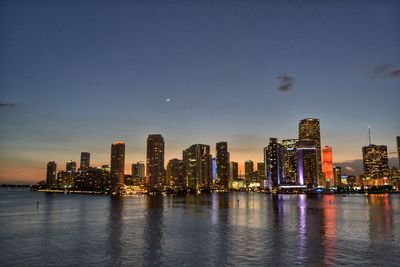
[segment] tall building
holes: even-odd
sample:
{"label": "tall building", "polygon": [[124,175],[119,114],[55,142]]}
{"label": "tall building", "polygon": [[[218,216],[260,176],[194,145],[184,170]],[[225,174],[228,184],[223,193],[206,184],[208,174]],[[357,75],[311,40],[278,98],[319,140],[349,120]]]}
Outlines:
{"label": "tall building", "polygon": [[324,146],[322,149],[322,170],[326,180],[327,184],[328,185],[332,186],[336,184],[335,183],[333,172],[333,166],[332,147],[330,146]]}
{"label": "tall building", "polygon": [[269,184],[270,188],[273,187],[277,188],[280,185],[284,183],[284,150],[281,144],[280,145],[276,138],[270,138],[269,144],[266,150],[266,155],[264,156],[266,165],[267,175],[269,180]]}
{"label": "tall building", "polygon": [[265,163],[263,160],[262,162],[258,162],[257,165],[257,182],[261,182],[261,180],[266,178],[265,171]]}
{"label": "tall building", "polygon": [[309,145],[304,141],[298,143],[296,151],[297,151],[297,157],[298,179],[298,183],[301,185],[306,185],[309,187],[314,187],[318,186],[318,176],[319,178],[317,164],[318,161],[317,150],[312,141]]}
{"label": "tall building", "polygon": [[333,183],[337,186],[342,186],[341,179],[342,174],[341,169],[341,167],[339,166],[333,166],[333,174],[335,182]]}
{"label": "tall building", "polygon": [[158,134],[152,134],[148,136],[147,143],[147,158],[146,167],[147,185],[153,190],[163,190],[163,182],[165,178],[164,158],[165,148],[165,144],[162,135]]}
{"label": "tall building", "polygon": [[[300,121],[299,124],[299,136],[298,147],[301,147],[309,149],[314,148],[315,150],[314,152],[316,157],[316,161],[312,160],[313,161],[307,161],[303,162],[303,169],[307,169],[311,170],[315,169],[316,171],[311,174],[316,177],[310,177],[314,181],[316,185],[324,185],[325,183],[322,177],[321,149],[320,126],[319,119],[308,118]],[[309,164],[313,163],[315,166],[304,166],[304,163]],[[311,173],[307,174],[310,175]]]}
{"label": "tall building", "polygon": [[247,184],[251,183],[253,181],[254,173],[254,162],[250,160],[246,160],[245,163],[245,180]]}
{"label": "tall building", "polygon": [[398,159],[399,163],[398,168],[400,171],[400,136],[397,136],[397,145],[398,155]]}
{"label": "tall building", "polygon": [[132,164],[131,171],[132,179],[133,179],[135,184],[140,185],[144,183],[145,175],[145,165],[143,161],[139,161],[139,162]]}
{"label": "tall building", "polygon": [[80,172],[83,173],[87,172],[90,166],[90,153],[88,152],[81,152],[80,168]]}
{"label": "tall building", "polygon": [[388,161],[387,146],[383,145],[378,145],[370,144],[369,146],[365,146],[362,148],[363,158],[364,175],[368,180],[368,178],[375,179],[380,179],[389,176],[389,168]]}
{"label": "tall building", "polygon": [[116,141],[118,142],[113,143],[111,147],[111,190],[114,192],[120,191],[124,184],[124,175],[125,153],[125,143],[121,141]]}
{"label": "tall building", "polygon": [[186,177],[188,188],[192,190],[199,190],[204,189],[208,190],[212,188],[212,157],[210,153],[210,146],[201,144],[196,144],[191,146],[183,153],[186,158],[185,159],[187,166],[183,168],[186,170]]}
{"label": "tall building", "polygon": [[71,160],[69,160],[68,162],[67,160],[66,167],[66,172],[72,174],[70,173],[75,173],[76,171],[76,162]]}
{"label": "tall building", "polygon": [[47,188],[54,188],[57,186],[56,173],[56,166],[57,166],[55,161],[49,161],[47,165],[46,185]]}
{"label": "tall building", "polygon": [[230,182],[238,180],[239,176],[238,162],[232,162],[234,161],[230,162],[229,167],[230,168],[229,172],[230,178]]}
{"label": "tall building", "polygon": [[292,182],[297,182],[298,184],[298,178],[297,161],[298,163],[297,156],[297,146],[298,140],[296,139],[287,139],[282,141],[281,145],[282,144],[284,151],[284,174],[285,180]]}
{"label": "tall building", "polygon": [[170,160],[169,161],[167,165],[167,177],[166,182],[168,186],[175,189],[182,190],[186,189],[186,180],[184,174],[184,167],[183,160],[180,160],[175,158]]}
{"label": "tall building", "polygon": [[225,189],[229,189],[229,157],[228,146],[227,142],[220,142],[216,144],[216,155],[217,175],[217,179],[222,185]]}

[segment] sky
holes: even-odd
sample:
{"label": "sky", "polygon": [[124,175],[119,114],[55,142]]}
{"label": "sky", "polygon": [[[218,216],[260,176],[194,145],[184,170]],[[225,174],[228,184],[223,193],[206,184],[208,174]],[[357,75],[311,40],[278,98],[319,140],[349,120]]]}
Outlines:
{"label": "sky", "polygon": [[47,161],[56,161],[60,170],[65,169],[66,160],[79,161],[81,151],[91,152],[91,165],[109,164],[111,143],[119,139],[126,143],[126,173],[130,173],[130,163],[145,160],[147,134],[160,133],[165,138],[166,160],[176,157],[181,158],[182,150],[196,143],[209,144],[214,154],[216,142],[227,141],[232,160],[238,161],[241,170],[245,160],[261,161],[269,138],[298,138],[298,120],[311,117],[321,119],[321,144],[333,146],[334,163],[355,162],[362,158],[361,147],[368,144],[368,124],[371,128],[372,143],[387,145],[391,157],[396,157],[396,136],[400,135],[400,1],[153,1],[36,1],[4,0],[0,5],[0,182],[32,183],[45,178]]}

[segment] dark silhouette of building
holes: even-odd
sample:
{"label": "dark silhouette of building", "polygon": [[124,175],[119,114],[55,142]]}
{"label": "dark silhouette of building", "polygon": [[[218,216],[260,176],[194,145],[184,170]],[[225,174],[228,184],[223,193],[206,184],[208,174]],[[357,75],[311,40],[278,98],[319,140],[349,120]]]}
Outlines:
{"label": "dark silhouette of building", "polygon": [[49,161],[47,165],[46,185],[47,188],[55,188],[57,185],[56,174],[56,170],[57,166],[55,161]]}
{"label": "dark silhouette of building", "polygon": [[116,141],[118,142],[113,143],[111,147],[111,188],[112,192],[117,193],[119,193],[124,185],[124,176],[125,176],[124,172],[125,158],[125,143],[121,141]]}
{"label": "dark silhouette of building", "polygon": [[226,189],[229,189],[229,157],[228,146],[227,142],[220,142],[216,144],[216,155],[217,179],[222,186]]}
{"label": "dark silhouette of building", "polygon": [[163,184],[165,177],[164,160],[165,146],[163,137],[159,134],[152,134],[148,136],[147,143],[147,159],[146,166],[147,184],[151,190],[163,190]]}
{"label": "dark silhouette of building", "polygon": [[69,173],[75,173],[76,171],[76,162],[71,160],[69,160],[68,162],[67,160],[66,167],[66,172]]}
{"label": "dark silhouette of building", "polygon": [[89,169],[90,165],[90,153],[88,152],[81,152],[80,168],[80,172],[83,173],[84,173]]}
{"label": "dark silhouette of building", "polygon": [[238,162],[233,162],[233,161],[229,163],[230,169],[229,173],[230,177],[230,182],[238,180],[239,176],[239,173]]}

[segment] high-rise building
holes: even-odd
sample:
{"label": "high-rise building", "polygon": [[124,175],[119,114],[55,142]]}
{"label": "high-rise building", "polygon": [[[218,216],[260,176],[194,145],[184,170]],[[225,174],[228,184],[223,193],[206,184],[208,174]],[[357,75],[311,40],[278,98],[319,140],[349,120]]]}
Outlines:
{"label": "high-rise building", "polygon": [[335,185],[334,177],[333,172],[333,166],[332,147],[330,146],[324,146],[322,149],[322,170],[325,177],[326,183],[331,186]]}
{"label": "high-rise building", "polygon": [[201,144],[196,144],[191,146],[183,153],[186,158],[185,159],[187,166],[185,167],[186,171],[186,176],[188,188],[192,190],[199,190],[204,189],[208,190],[212,188],[212,157],[210,153],[210,146]]}
{"label": "high-rise building", "polygon": [[379,179],[389,176],[389,168],[388,161],[387,146],[383,145],[378,145],[370,144],[369,146],[365,146],[362,148],[363,158],[364,175],[366,178]]}
{"label": "high-rise building", "polygon": [[333,183],[337,186],[341,186],[342,185],[341,180],[342,173],[341,171],[341,167],[339,166],[333,166],[333,174],[335,182]]}
{"label": "high-rise building", "polygon": [[87,172],[90,166],[90,153],[88,152],[81,152],[80,168],[80,172],[83,173]]}
{"label": "high-rise building", "polygon": [[145,165],[143,161],[138,161],[140,162],[134,163],[132,164],[131,169],[131,173],[134,184],[139,185],[143,184],[144,183],[145,175]]}
{"label": "high-rise building", "polygon": [[318,161],[317,150],[313,142],[308,143],[303,141],[298,143],[296,151],[297,151],[297,157],[298,179],[298,183],[301,185],[306,185],[309,187],[314,187],[318,186],[318,176],[319,178],[317,164]]}
{"label": "high-rise building", "polygon": [[398,168],[400,171],[400,136],[397,136],[397,145],[398,155],[398,159],[399,163]]}
{"label": "high-rise building", "polygon": [[54,188],[57,186],[56,173],[56,166],[57,166],[55,161],[49,161],[47,165],[46,185],[47,188]]}
{"label": "high-rise building", "polygon": [[270,188],[272,187],[276,188],[280,185],[284,183],[284,150],[281,144],[277,140],[277,138],[270,138],[269,144],[266,150],[266,155],[264,156],[266,164],[267,176],[269,180],[269,184]]}
{"label": "high-rise building", "polygon": [[66,172],[72,174],[70,173],[75,173],[76,171],[76,162],[71,160],[69,160],[68,162],[67,160],[66,167]]}
{"label": "high-rise building", "polygon": [[147,141],[147,158],[146,167],[147,185],[153,190],[163,190],[163,182],[165,178],[164,157],[165,149],[165,145],[164,140],[161,134],[149,134]]}
{"label": "high-rise building", "polygon": [[265,163],[263,160],[262,162],[258,162],[257,165],[257,182],[261,182],[261,180],[266,178],[265,171]]}
{"label": "high-rise building", "polygon": [[239,177],[238,162],[232,162],[234,161],[230,162],[229,166],[230,168],[229,172],[230,178],[230,182],[238,180]]}
{"label": "high-rise building", "polygon": [[247,184],[251,183],[253,181],[254,173],[254,162],[250,160],[246,160],[245,163],[245,180]]}
{"label": "high-rise building", "polygon": [[113,143],[111,147],[111,190],[114,192],[119,192],[123,186],[124,184],[124,178],[125,150],[125,143],[121,141],[116,141],[118,142]]}
{"label": "high-rise building", "polygon": [[281,145],[282,144],[284,151],[284,176],[286,181],[291,182],[297,182],[298,184],[297,156],[297,146],[298,140],[296,139],[287,139],[282,141]]}
{"label": "high-rise building", "polygon": [[311,164],[311,163],[316,164],[313,166],[307,166],[303,165],[303,169],[316,170],[312,172],[315,177],[308,177],[315,181],[315,185],[324,185],[325,183],[322,177],[321,149],[320,126],[319,119],[309,118],[299,121],[299,136],[298,147],[301,147],[309,149],[314,148],[315,150],[316,161],[312,160],[313,161],[306,161],[302,163]]}
{"label": "high-rise building", "polygon": [[183,160],[180,160],[175,158],[170,160],[169,161],[167,165],[167,179],[166,184],[170,187],[175,189],[182,190],[186,189],[186,180],[183,172],[184,168]]}
{"label": "high-rise building", "polygon": [[227,142],[220,142],[216,144],[216,154],[217,174],[217,179],[220,183],[225,189],[229,189],[229,157],[228,146]]}

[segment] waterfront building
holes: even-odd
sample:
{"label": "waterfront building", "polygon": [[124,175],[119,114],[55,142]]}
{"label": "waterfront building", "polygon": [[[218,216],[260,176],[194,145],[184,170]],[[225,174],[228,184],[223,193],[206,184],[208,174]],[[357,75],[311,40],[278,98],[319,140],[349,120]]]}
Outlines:
{"label": "waterfront building", "polygon": [[254,175],[254,162],[251,160],[246,160],[245,163],[245,178],[246,184],[248,184],[252,183]]}
{"label": "waterfront building", "polygon": [[264,155],[266,166],[266,174],[268,179],[268,183],[270,188],[276,188],[280,185],[284,183],[284,149],[282,145],[278,142],[277,138],[270,138],[269,143],[267,147],[265,157]]}
{"label": "waterfront building", "polygon": [[133,163],[131,167],[131,171],[132,179],[135,185],[140,185],[144,183],[145,175],[145,165],[143,161],[140,161],[136,163]]}
{"label": "waterfront building", "polygon": [[84,173],[89,169],[90,165],[90,153],[88,152],[81,152],[80,167],[80,172],[83,173]]}
{"label": "waterfront building", "polygon": [[217,161],[215,157],[213,157],[212,160],[212,177],[213,183],[215,182],[219,182],[217,180]]}
{"label": "waterfront building", "polygon": [[266,178],[265,169],[265,163],[263,160],[262,162],[258,162],[257,165],[257,182],[262,182],[260,181]]}
{"label": "waterfront building", "polygon": [[67,160],[66,167],[66,172],[69,173],[75,173],[76,171],[76,162],[71,160],[69,160],[68,162]]}
{"label": "waterfront building", "polygon": [[[364,175],[364,182],[370,185],[383,185],[388,184],[389,170],[387,148],[387,146],[383,145],[377,145],[371,144],[362,148],[363,159]],[[367,181],[372,179],[374,181]]]}
{"label": "waterfront building", "polygon": [[111,145],[111,190],[116,193],[119,192],[124,185],[124,180],[125,150],[125,143],[121,141],[117,141]]}
{"label": "waterfront building", "polygon": [[149,134],[147,141],[146,169],[147,183],[146,183],[151,190],[163,190],[163,182],[165,178],[164,158],[165,150],[165,145],[164,140],[161,134]]}
{"label": "waterfront building", "polygon": [[229,164],[229,167],[230,171],[229,169],[230,180],[229,178],[230,182],[232,182],[238,180],[239,176],[239,173],[238,162],[233,162],[232,160]]}
{"label": "waterfront building", "polygon": [[339,187],[340,186],[342,186],[341,179],[342,174],[341,169],[341,167],[339,166],[333,166],[333,172],[334,180],[334,184]]}
{"label": "waterfront building", "polygon": [[334,183],[333,166],[332,147],[330,146],[326,146],[322,148],[322,169],[326,182],[328,186],[332,186],[336,183]]}
{"label": "waterfront building", "polygon": [[313,141],[307,142],[303,141],[299,142],[296,149],[297,153],[298,180],[298,185],[306,185],[309,187],[314,187],[318,186],[318,162],[317,149]]}
{"label": "waterfront building", "polygon": [[49,161],[47,165],[46,185],[46,187],[50,189],[50,188],[54,188],[57,186],[56,175],[56,170],[57,166],[55,161]]}
{"label": "waterfront building", "polygon": [[281,141],[284,151],[284,173],[285,181],[289,183],[298,183],[298,179],[297,160],[297,146],[298,140],[296,139],[286,139]]}
{"label": "waterfront building", "polygon": [[191,146],[183,153],[185,156],[184,164],[188,164],[183,168],[186,169],[186,173],[187,187],[192,190],[208,190],[212,188],[212,157],[210,153],[210,146],[202,144],[196,144]]}
{"label": "waterfront building", "polygon": [[182,190],[186,189],[186,181],[184,173],[184,165],[183,160],[180,160],[176,158],[169,160],[168,164],[167,165],[167,174],[166,185],[170,187],[178,190]]}
{"label": "waterfront building", "polygon": [[[316,160],[312,159],[311,161],[306,161],[302,163],[313,164],[313,166],[303,165],[303,170],[308,169],[306,170],[310,170],[316,169],[311,174],[316,177],[311,177],[315,185],[326,185],[322,175],[321,152],[320,124],[319,119],[311,118],[307,118],[299,121],[299,134],[298,147],[306,148],[309,150],[314,149],[314,153],[316,157]],[[312,152],[308,153],[299,153],[302,154],[310,154]]]}
{"label": "waterfront building", "polygon": [[62,171],[61,171],[57,173],[57,188],[60,189],[73,189],[75,188],[75,184],[76,172]]}
{"label": "waterfront building", "polygon": [[229,157],[228,146],[227,142],[220,142],[216,144],[216,159],[217,175],[217,179],[222,186],[226,189],[229,189]]}
{"label": "waterfront building", "polygon": [[397,136],[397,143],[398,157],[398,168],[400,171],[400,136]]}

